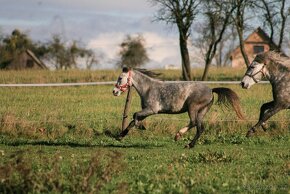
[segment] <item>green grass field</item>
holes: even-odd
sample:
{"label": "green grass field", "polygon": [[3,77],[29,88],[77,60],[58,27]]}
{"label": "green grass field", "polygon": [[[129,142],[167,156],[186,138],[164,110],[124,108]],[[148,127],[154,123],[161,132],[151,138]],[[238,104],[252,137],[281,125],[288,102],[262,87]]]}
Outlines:
{"label": "green grass field", "polygon": [[[237,85],[210,85],[210,87],[229,87],[238,93],[241,99],[241,104],[247,120],[241,121],[236,118],[233,112],[214,104],[206,117],[206,130],[194,149],[186,149],[182,148],[194,137],[195,130],[189,131],[178,143],[173,140],[175,133],[189,122],[187,114],[175,115],[156,115],[146,119],[147,130],[134,129],[120,142],[112,138],[120,132],[124,104],[126,96],[116,97],[112,95],[112,86],[49,87],[5,88],[0,88],[1,99],[0,104],[0,193],[159,193],[290,193],[290,111],[283,110],[268,121],[268,131],[264,132],[260,128],[256,136],[249,139],[245,137],[247,130],[257,121],[260,106],[271,99],[271,86],[258,84],[249,90],[243,90]],[[25,76],[20,72],[0,72],[1,83],[36,83],[98,81],[103,80],[110,81],[116,79],[118,72],[106,71],[82,72],[71,71],[65,72],[46,73],[42,72],[26,72]],[[241,77],[243,71],[234,73],[230,70],[219,71],[213,74],[216,80],[230,80],[233,73],[234,81]],[[140,99],[134,91],[131,111],[131,115],[135,111],[140,110]],[[171,80],[178,79],[179,74],[175,72],[164,72],[163,79]]]}

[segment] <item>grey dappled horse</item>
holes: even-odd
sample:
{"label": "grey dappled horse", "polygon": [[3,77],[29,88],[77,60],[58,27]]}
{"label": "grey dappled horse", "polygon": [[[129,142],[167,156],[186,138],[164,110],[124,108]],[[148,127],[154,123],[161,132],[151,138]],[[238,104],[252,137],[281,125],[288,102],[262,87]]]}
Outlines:
{"label": "grey dappled horse", "polygon": [[247,137],[251,136],[255,131],[256,127],[262,126],[263,130],[266,131],[265,123],[269,118],[278,112],[283,109],[290,109],[290,69],[287,65],[290,61],[290,59],[286,57],[283,57],[279,54],[271,51],[259,54],[258,54],[248,68],[242,80],[241,85],[243,88],[248,89],[253,85],[258,82],[264,77],[270,81],[272,88],[273,100],[262,105],[260,109],[260,113],[259,120],[253,127],[251,127],[247,133]]}
{"label": "grey dappled horse", "polygon": [[204,130],[204,126],[202,121],[206,113],[207,113],[214,101],[213,92],[218,93],[218,102],[231,105],[239,118],[244,119],[241,111],[237,94],[230,89],[226,88],[217,88],[211,89],[205,85],[198,82],[194,83],[190,82],[168,83],[154,79],[157,75],[156,73],[142,69],[132,69],[124,68],[118,79],[113,92],[114,96],[118,96],[123,92],[127,90],[131,85],[135,88],[141,99],[142,110],[138,112],[134,113],[133,119],[125,130],[121,132],[119,139],[121,139],[128,134],[129,130],[134,126],[138,126],[138,122],[143,120],[147,117],[151,115],[163,113],[170,114],[176,114],[188,112],[190,119],[189,125],[179,130],[174,139],[177,140],[188,130],[196,126],[197,130],[196,134],[192,141],[186,146],[190,148],[194,146],[196,142]]}

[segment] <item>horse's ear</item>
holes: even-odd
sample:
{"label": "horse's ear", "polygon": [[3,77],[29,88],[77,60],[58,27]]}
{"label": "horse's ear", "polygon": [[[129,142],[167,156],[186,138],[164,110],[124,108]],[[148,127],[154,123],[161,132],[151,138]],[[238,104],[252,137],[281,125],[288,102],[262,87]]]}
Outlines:
{"label": "horse's ear", "polygon": [[128,67],[123,67],[122,72],[126,73],[130,70],[129,69]]}

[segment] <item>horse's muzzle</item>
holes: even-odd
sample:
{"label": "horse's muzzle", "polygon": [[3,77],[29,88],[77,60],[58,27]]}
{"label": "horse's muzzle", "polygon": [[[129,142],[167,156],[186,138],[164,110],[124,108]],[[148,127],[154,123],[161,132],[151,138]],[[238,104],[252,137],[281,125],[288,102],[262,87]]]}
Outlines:
{"label": "horse's muzzle", "polygon": [[114,89],[113,91],[113,95],[116,96],[120,96],[121,93],[120,90]]}
{"label": "horse's muzzle", "polygon": [[246,83],[242,81],[240,84],[243,89],[248,89],[249,88],[249,84],[246,84]]}

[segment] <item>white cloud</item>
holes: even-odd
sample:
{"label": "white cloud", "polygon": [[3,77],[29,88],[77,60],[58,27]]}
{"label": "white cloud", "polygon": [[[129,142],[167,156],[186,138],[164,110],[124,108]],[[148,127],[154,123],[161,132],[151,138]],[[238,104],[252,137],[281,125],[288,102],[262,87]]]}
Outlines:
{"label": "white cloud", "polygon": [[110,32],[108,33],[102,33],[100,34],[96,37],[91,39],[88,43],[87,47],[96,51],[97,52],[102,53],[103,57],[100,60],[100,67],[98,68],[112,68],[116,65],[114,61],[116,60],[119,49],[119,45],[122,41],[124,37],[125,34],[122,32]]}
{"label": "white cloud", "polygon": [[[178,39],[175,37],[165,36],[152,32],[146,32],[142,34],[145,40],[145,46],[147,50],[151,62],[144,66],[152,67],[153,65],[156,67],[163,68],[167,64],[171,64],[180,65],[180,55],[178,43]],[[114,32],[110,33],[104,33],[99,35],[88,43],[88,47],[97,51],[104,53],[104,57],[101,61],[102,67],[104,66],[108,68],[112,68],[116,64],[111,64],[117,59],[117,55],[120,48],[119,45],[125,39],[126,34],[122,32]]]}
{"label": "white cloud", "polygon": [[[179,53],[178,40],[176,37],[166,36],[151,32],[147,32],[143,34],[146,42],[146,46],[148,53],[148,54],[151,59],[160,63],[164,63],[166,59],[171,58],[179,58]],[[171,62],[176,64],[176,61]]]}
{"label": "white cloud", "polygon": [[124,39],[127,34],[131,34],[141,33],[144,37],[146,42],[145,46],[151,60],[145,67],[163,67],[168,64],[180,65],[180,55],[178,39],[178,34],[176,31],[168,32],[168,28],[164,23],[152,22],[155,8],[150,6],[147,0],[124,0],[120,1],[112,0],[60,0],[52,0],[48,1],[42,0],[28,0],[24,1],[14,0],[3,0],[0,10],[0,31],[6,34],[10,34],[13,29],[18,28],[24,32],[28,32],[29,36],[34,40],[45,42],[50,41],[53,34],[62,35],[63,39],[67,41],[74,40],[80,41],[92,49],[102,54],[100,68],[113,68],[115,65],[120,44]]}

